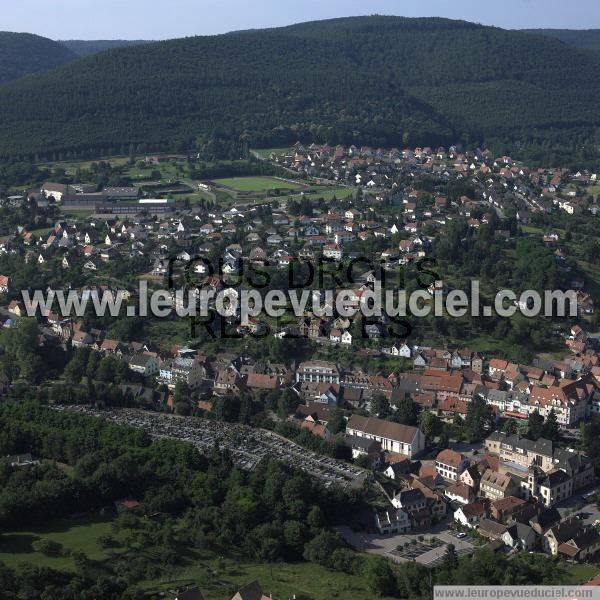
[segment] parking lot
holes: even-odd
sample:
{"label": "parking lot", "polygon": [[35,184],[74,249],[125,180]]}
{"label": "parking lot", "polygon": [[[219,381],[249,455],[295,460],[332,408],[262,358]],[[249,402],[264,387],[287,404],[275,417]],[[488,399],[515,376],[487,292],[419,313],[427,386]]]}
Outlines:
{"label": "parking lot", "polygon": [[[458,554],[471,554],[476,548],[468,538],[459,539],[454,532],[448,529],[447,523],[441,523],[425,532],[385,536],[352,531],[349,527],[342,527],[338,530],[347,542],[357,550],[389,557],[397,562],[418,562],[424,565],[433,566],[442,562],[448,545],[453,544]],[[437,538],[437,542],[428,542],[432,538]],[[399,545],[404,547],[408,543],[409,547],[398,549]],[[425,541],[418,541],[422,535]]]}
{"label": "parking lot", "polygon": [[586,490],[584,494],[579,494],[571,498],[557,506],[557,509],[563,518],[571,516],[580,515],[583,523],[593,525],[595,521],[600,520],[600,510],[595,502],[590,502],[590,499],[583,498],[584,495],[589,494],[592,490]]}

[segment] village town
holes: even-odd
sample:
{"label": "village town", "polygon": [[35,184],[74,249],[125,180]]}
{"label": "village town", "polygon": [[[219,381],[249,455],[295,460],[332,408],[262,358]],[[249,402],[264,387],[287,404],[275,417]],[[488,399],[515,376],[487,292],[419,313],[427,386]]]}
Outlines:
{"label": "village town", "polygon": [[[462,222],[471,233],[488,228],[493,239],[509,247],[518,238],[534,239],[552,258],[555,266],[577,295],[577,318],[556,322],[553,353],[534,353],[527,362],[485,349],[486,340],[477,349],[431,337],[389,336],[389,321],[306,314],[277,321],[257,318],[247,327],[231,319],[232,340],[213,339],[202,327],[191,336],[188,319],[169,320],[163,328],[124,327],[125,316],[107,324],[89,317],[66,317],[54,309],[37,313],[40,344],[52,352],[93,354],[118,371],[125,404],[111,406],[56,403],[56,409],[80,411],[148,431],[153,437],[185,440],[206,451],[216,443],[230,450],[240,468],[252,469],[268,454],[305,471],[328,486],[368,487],[375,498],[361,530],[340,529],[350,546],[397,560],[439,564],[449,545],[466,555],[482,545],[503,553],[540,552],[569,561],[589,561],[600,552],[600,518],[594,460],[582,450],[582,425],[600,416],[600,344],[592,293],[596,285],[586,269],[594,258],[578,261],[576,217],[597,215],[597,174],[534,168],[479,150],[417,148],[405,151],[296,144],[295,148],[267,153],[254,161],[278,170],[277,175],[214,181],[187,176],[161,184],[162,197],[150,197],[142,184],[101,189],[83,181],[49,182],[23,191],[5,190],[4,207],[36,207],[36,227],[18,222],[0,244],[1,322],[9,330],[28,318],[21,294],[22,289],[76,289],[82,296],[124,290],[126,303],[136,305],[136,282],[143,277],[157,290],[171,280],[200,288],[224,289],[244,270],[260,269],[271,277],[270,287],[286,282],[290,267],[299,261],[339,266],[346,260],[369,262],[345,288],[357,298],[377,282],[394,287],[395,277],[434,255],[439,238],[453,223]],[[264,421],[240,418],[239,398],[259,404]],[[156,155],[142,160],[150,169],[187,162],[184,157]],[[434,278],[423,285],[431,296],[446,292],[446,283]],[[0,383],[5,394],[17,383],[5,372]],[[320,441],[307,450],[307,436]],[[243,180],[257,184],[253,190],[244,189]]]}
{"label": "village town", "polygon": [[301,3],[179,0],[165,3],[26,0],[3,7],[0,50],[0,600],[439,600],[451,598],[600,598],[600,24],[600,2],[581,0],[576,7],[552,0],[394,2],[390,1]]}

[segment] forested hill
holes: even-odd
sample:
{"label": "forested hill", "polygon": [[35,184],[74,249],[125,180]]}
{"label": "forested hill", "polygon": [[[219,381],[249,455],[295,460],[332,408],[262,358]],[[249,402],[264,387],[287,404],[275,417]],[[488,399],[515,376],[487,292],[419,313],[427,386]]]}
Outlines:
{"label": "forested hill", "polygon": [[57,42],[70,50],[76,55],[80,57],[87,56],[111,49],[130,46],[146,44],[152,42],[144,40],[60,40]]}
{"label": "forested hill", "polygon": [[474,143],[501,141],[508,146],[534,144],[544,147],[593,141],[600,123],[600,59],[550,38],[449,20],[373,16],[328,20],[267,30],[241,32],[217,36],[188,38],[111,50],[0,87],[0,154],[46,154],[55,150],[86,153],[151,149],[186,149],[195,142],[213,138],[240,140],[240,146],[276,146],[300,140],[383,145]]}
{"label": "forested hill", "polygon": [[0,84],[14,80],[26,75],[58,66],[74,59],[76,55],[60,44],[49,39],[32,34],[5,32],[0,32]]}
{"label": "forested hill", "polygon": [[558,39],[571,46],[581,49],[591,50],[600,53],[600,29],[579,30],[557,29],[533,29],[524,31],[531,34],[542,35]]}

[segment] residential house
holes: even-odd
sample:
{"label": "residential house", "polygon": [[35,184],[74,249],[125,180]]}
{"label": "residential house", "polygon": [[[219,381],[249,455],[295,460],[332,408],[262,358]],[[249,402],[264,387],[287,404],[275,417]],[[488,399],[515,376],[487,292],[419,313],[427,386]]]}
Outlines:
{"label": "residential house", "polygon": [[237,370],[228,368],[224,369],[218,370],[215,380],[213,390],[214,394],[220,395],[241,394],[246,388],[245,382]]}
{"label": "residential house", "polygon": [[473,529],[477,528],[481,520],[485,517],[487,512],[485,503],[480,501],[473,502],[460,507],[454,512],[454,520],[458,523],[466,527]]}
{"label": "residential house", "polygon": [[505,474],[497,473],[488,469],[483,474],[480,481],[480,494],[485,498],[492,500],[498,500],[518,493],[519,487],[511,475]]}
{"label": "residential house", "polygon": [[159,372],[159,362],[156,356],[146,353],[135,355],[129,360],[129,368],[135,372],[145,376],[150,376]]}
{"label": "residential house", "polygon": [[462,504],[467,505],[473,502],[475,498],[474,490],[466,484],[458,482],[447,487],[444,491],[445,496],[450,500]]}
{"label": "residential house", "polygon": [[296,381],[301,383],[305,381],[331,383],[340,384],[340,373],[338,367],[333,363],[317,360],[300,363],[296,373]]}
{"label": "residential house", "polygon": [[8,312],[18,317],[22,317],[25,316],[25,308],[22,302],[17,300],[12,300],[8,305]]}
{"label": "residential house", "polygon": [[380,535],[401,534],[410,532],[412,528],[410,516],[407,511],[390,507],[390,508],[375,511],[375,526]]}
{"label": "residential house", "polygon": [[496,521],[486,518],[482,518],[477,529],[479,534],[487,538],[492,540],[501,539],[508,528],[504,525],[496,522]]}
{"label": "residential house", "polygon": [[260,585],[257,581],[255,581],[243,587],[237,592],[232,596],[230,600],[271,600],[271,598],[265,594],[264,594]]}
{"label": "residential house", "polygon": [[476,465],[472,465],[466,469],[460,474],[459,479],[460,482],[465,484],[475,490],[478,490],[481,475]]}
{"label": "residential house", "polygon": [[374,458],[378,457],[382,450],[381,443],[373,439],[354,435],[346,435],[344,442],[351,450],[353,459],[357,458],[360,456],[370,456]]}
{"label": "residential house", "polygon": [[411,461],[407,457],[403,456],[400,459],[388,464],[387,468],[384,470],[384,474],[391,479],[395,480],[402,479],[404,476],[409,474],[411,469]]}
{"label": "residential house", "polygon": [[547,531],[542,538],[542,544],[545,551],[553,556],[559,555],[572,560],[584,560],[591,556],[595,555],[600,549],[600,536],[597,530],[592,526],[583,524],[577,517],[571,517],[562,521]]}
{"label": "residential house", "polygon": [[506,524],[511,519],[515,519],[521,511],[523,511],[528,504],[525,500],[512,496],[508,496],[491,502],[490,507],[490,517],[497,521]]}
{"label": "residential house", "polygon": [[469,462],[468,458],[461,454],[450,449],[444,449],[436,456],[435,466],[436,470],[444,479],[456,482],[463,471],[469,466]]}
{"label": "residential house", "polygon": [[520,550],[527,551],[531,550],[537,545],[537,536],[534,530],[528,525],[518,522],[509,526],[502,536],[502,541],[511,548],[516,548]]}

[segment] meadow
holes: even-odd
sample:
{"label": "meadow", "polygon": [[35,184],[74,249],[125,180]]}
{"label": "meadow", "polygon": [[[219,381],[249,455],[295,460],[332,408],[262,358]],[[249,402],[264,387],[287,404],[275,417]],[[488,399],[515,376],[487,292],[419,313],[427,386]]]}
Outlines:
{"label": "meadow", "polygon": [[[266,593],[276,598],[309,598],[313,600],[327,600],[334,598],[349,600],[376,600],[367,590],[364,581],[360,576],[334,572],[310,563],[253,563],[244,558],[223,558],[210,551],[182,548],[180,554],[181,564],[171,567],[155,578],[141,582],[140,586],[149,595],[196,585],[200,587],[205,600],[227,600],[240,587],[254,580],[258,580]],[[109,553],[121,553],[129,551],[124,545],[105,550],[97,542],[98,537],[110,535],[119,542],[120,535],[113,532],[112,519],[93,514],[55,520],[45,525],[25,531],[7,532],[0,535],[0,561],[14,569],[27,562],[60,570],[72,571],[76,569],[73,558],[67,555],[69,551],[84,553],[92,563],[92,568],[99,573],[106,572],[110,558]],[[62,544],[64,556],[49,556],[33,550],[32,544],[41,538]],[[145,553],[140,547],[136,552]]]}
{"label": "meadow", "polygon": [[300,188],[300,185],[286,181],[271,177],[255,176],[237,177],[217,179],[213,181],[218,185],[225,186],[243,192],[261,192],[279,189],[289,189],[294,190]]}

